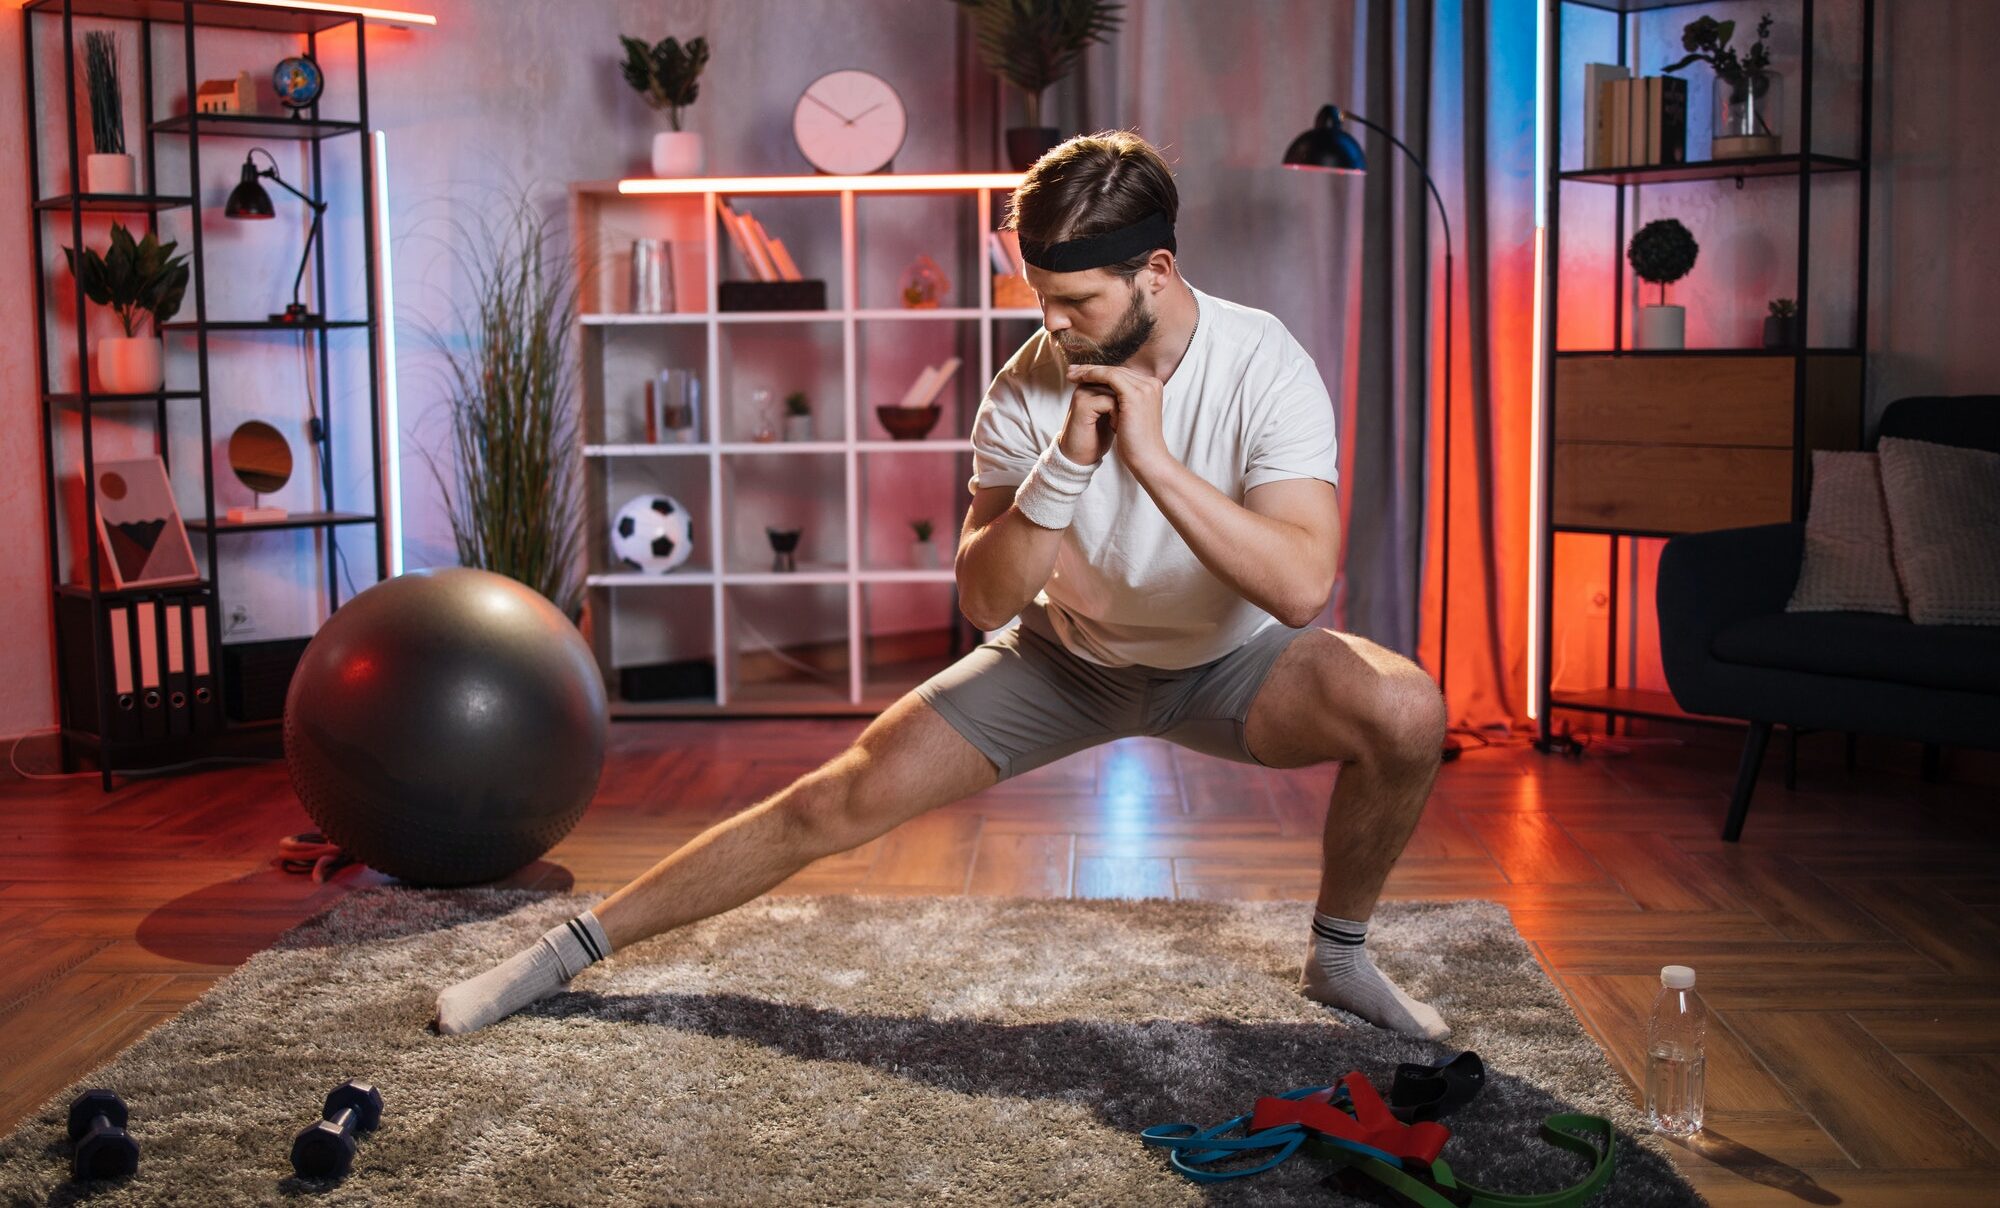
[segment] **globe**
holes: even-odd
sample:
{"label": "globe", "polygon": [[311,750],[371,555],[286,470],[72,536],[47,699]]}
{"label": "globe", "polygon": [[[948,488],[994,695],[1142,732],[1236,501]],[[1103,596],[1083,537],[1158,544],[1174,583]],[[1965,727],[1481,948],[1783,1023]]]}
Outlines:
{"label": "globe", "polygon": [[315,104],[323,91],[324,81],[320,68],[312,58],[304,56],[293,56],[282,60],[274,69],[272,80],[278,101],[295,110],[302,110]]}

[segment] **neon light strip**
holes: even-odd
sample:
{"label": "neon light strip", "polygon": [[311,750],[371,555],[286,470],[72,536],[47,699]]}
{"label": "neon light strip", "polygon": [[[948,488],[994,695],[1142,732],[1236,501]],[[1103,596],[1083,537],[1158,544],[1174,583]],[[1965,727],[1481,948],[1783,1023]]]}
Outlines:
{"label": "neon light strip", "polygon": [[248,3],[259,7],[280,8],[313,12],[358,15],[368,20],[400,25],[421,25],[435,27],[438,22],[433,14],[332,3],[317,3],[306,0],[220,0],[227,3]]}
{"label": "neon light strip", "polygon": [[385,465],[377,469],[387,476],[389,575],[394,578],[404,572],[402,497],[400,482],[400,427],[396,364],[395,324],[388,201],[386,131],[372,131],[373,167],[377,220],[378,282],[382,317],[380,328],[385,444]]}
{"label": "neon light strip", "polygon": [[1546,202],[1548,154],[1547,105],[1550,65],[1549,2],[1538,0],[1536,36],[1534,228],[1532,329],[1533,349],[1531,377],[1531,464],[1529,508],[1529,606],[1527,610],[1526,709],[1529,719],[1539,721],[1542,703],[1538,697],[1541,617],[1549,602],[1542,595],[1543,518],[1541,509],[1546,375],[1544,333],[1546,318]]}
{"label": "neon light strip", "polygon": [[617,181],[618,193],[629,195],[728,193],[762,193],[911,192],[1015,188],[1023,178],[1023,173],[973,173],[965,174],[879,174],[859,176],[814,175],[801,176],[653,178],[630,178]]}

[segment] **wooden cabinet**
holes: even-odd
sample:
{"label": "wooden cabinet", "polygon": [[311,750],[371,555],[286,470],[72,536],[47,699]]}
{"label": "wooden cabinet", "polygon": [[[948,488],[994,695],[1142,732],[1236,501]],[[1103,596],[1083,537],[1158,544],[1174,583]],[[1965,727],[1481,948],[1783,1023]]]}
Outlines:
{"label": "wooden cabinet", "polygon": [[1793,518],[1794,473],[1810,474],[1809,450],[1858,448],[1861,422],[1861,357],[1853,355],[1807,354],[1801,359],[1788,354],[1758,355],[1689,353],[1680,355],[1567,355],[1557,357],[1554,421],[1553,523],[1560,529],[1658,535],[1783,521]]}

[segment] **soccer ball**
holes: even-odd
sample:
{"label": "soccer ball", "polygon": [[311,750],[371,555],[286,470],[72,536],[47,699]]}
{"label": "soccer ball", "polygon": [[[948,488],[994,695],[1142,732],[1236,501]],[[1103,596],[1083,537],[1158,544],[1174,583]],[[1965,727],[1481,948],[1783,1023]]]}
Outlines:
{"label": "soccer ball", "polygon": [[663,574],[685,563],[692,553],[692,519],[683,506],[670,495],[641,495],[629,500],[618,512],[612,526],[612,547],[615,555],[623,565],[644,573]]}

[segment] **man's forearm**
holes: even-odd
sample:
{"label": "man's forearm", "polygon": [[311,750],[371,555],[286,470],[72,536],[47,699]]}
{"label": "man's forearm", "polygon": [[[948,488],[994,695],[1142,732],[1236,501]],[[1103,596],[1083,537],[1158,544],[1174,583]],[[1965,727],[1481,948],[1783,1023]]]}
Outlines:
{"label": "man's forearm", "polygon": [[962,614],[983,630],[995,629],[1020,613],[1050,579],[1064,530],[1042,528],[1010,504],[1007,510],[963,541],[955,559],[955,570]]}
{"label": "man's forearm", "polygon": [[1292,628],[1304,627],[1322,610],[1331,589],[1305,530],[1242,507],[1176,459],[1165,457],[1140,467],[1127,465],[1204,566],[1221,581]]}

